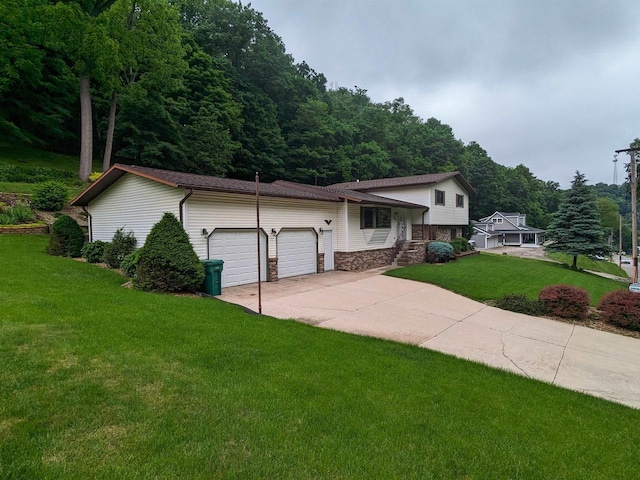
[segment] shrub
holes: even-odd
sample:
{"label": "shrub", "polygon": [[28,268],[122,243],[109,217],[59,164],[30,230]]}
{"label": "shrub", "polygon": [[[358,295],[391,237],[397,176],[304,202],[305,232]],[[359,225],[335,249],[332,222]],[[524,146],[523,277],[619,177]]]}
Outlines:
{"label": "shrub", "polygon": [[62,183],[55,181],[47,181],[36,187],[32,196],[31,201],[32,205],[38,210],[53,211],[59,211],[66,203],[68,195],[68,190]]}
{"label": "shrub", "polygon": [[75,175],[71,172],[44,167],[34,167],[4,164],[0,164],[0,182],[17,182],[34,184],[53,180],[64,181],[69,181],[74,179]]}
{"label": "shrub", "polygon": [[[449,243],[445,242],[439,242],[435,241],[428,244],[427,249],[427,259],[429,260],[435,256],[435,261],[439,263],[445,262],[453,258],[454,254],[454,249]],[[433,255],[429,255],[430,251]]]}
{"label": "shrub", "polygon": [[583,320],[587,319],[589,310],[589,296],[587,291],[583,289],[569,285],[556,285],[543,288],[539,295],[539,300],[544,304],[546,309],[551,314],[563,318],[575,318]]}
{"label": "shrub", "polygon": [[89,181],[92,183],[102,176],[103,172],[92,172],[89,177]]}
{"label": "shrub", "polygon": [[495,302],[494,306],[501,309],[536,316],[542,315],[546,313],[546,309],[544,305],[540,300],[527,298],[524,294],[508,294],[499,299]]}
{"label": "shrub", "polygon": [[129,277],[133,278],[135,275],[139,260],[140,254],[140,250],[137,250],[124,257],[124,258],[119,268]]}
{"label": "shrub", "polygon": [[632,292],[628,290],[615,290],[603,296],[598,305],[600,312],[600,318],[604,321],[627,329],[640,331],[640,294]]}
{"label": "shrub", "polygon": [[133,232],[124,233],[123,228],[119,228],[115,233],[111,241],[105,245],[102,259],[110,268],[120,268],[121,263],[127,255],[133,252],[137,242]]}
{"label": "shrub", "polygon": [[142,290],[171,292],[176,291],[197,291],[204,280],[204,269],[195,252],[184,229],[175,216],[170,213],[165,213],[163,217],[152,229],[141,251],[134,281],[134,286]]}
{"label": "shrub", "polygon": [[455,253],[457,254],[468,251],[470,247],[468,240],[464,238],[457,238],[449,242],[454,249]]}
{"label": "shrub", "polygon": [[83,231],[76,221],[72,218],[66,215],[62,215],[56,219],[52,226],[50,241],[46,248],[46,252],[51,255],[73,257],[79,257],[85,240],[85,236]]}
{"label": "shrub", "polygon": [[102,261],[103,256],[105,247],[108,243],[106,242],[98,240],[97,241],[89,242],[85,244],[81,251],[82,257],[86,259],[90,263],[98,263]]}

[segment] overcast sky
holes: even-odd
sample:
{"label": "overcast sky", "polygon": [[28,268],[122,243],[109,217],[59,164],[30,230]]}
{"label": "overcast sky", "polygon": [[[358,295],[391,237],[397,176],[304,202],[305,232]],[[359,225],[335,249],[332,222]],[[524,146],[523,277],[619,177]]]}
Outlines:
{"label": "overcast sky", "polygon": [[[297,63],[303,61],[326,76],[330,87],[365,88],[374,102],[385,102],[401,96],[423,120],[433,117],[451,126],[456,137],[466,143],[477,141],[494,161],[507,166],[526,165],[539,179],[557,181],[567,189],[577,169],[584,173],[590,183],[613,183],[613,150],[626,148],[640,133],[640,0],[465,0],[252,0],[251,7],[263,13],[273,31],[280,36]],[[618,178],[621,184],[627,155],[619,155]]]}

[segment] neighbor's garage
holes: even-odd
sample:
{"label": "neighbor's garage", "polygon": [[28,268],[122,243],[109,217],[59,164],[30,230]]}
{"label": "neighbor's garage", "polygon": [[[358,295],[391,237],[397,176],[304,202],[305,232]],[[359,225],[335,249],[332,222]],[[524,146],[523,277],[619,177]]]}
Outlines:
{"label": "neighbor's garage", "polygon": [[277,238],[278,278],[282,278],[312,273],[316,273],[317,269],[317,238],[315,233],[312,229],[302,230],[295,230],[283,229],[278,233]]}
{"label": "neighbor's garage", "polygon": [[[226,287],[258,282],[257,270],[258,266],[257,241],[257,235],[255,229],[215,229],[209,240],[209,259],[220,259],[224,260],[222,275],[222,287]],[[261,233],[261,279],[266,281],[267,263],[267,251],[266,236]]]}

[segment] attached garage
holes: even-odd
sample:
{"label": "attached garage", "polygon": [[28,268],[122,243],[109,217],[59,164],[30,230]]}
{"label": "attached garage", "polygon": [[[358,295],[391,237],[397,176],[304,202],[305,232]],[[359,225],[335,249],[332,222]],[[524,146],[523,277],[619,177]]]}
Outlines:
{"label": "attached garage", "polygon": [[[222,287],[226,287],[258,282],[257,270],[258,266],[257,241],[257,235],[255,229],[215,229],[209,239],[209,259],[222,259],[224,262],[222,274]],[[261,280],[267,280],[267,243],[265,234],[261,234]]]}
{"label": "attached garage", "polygon": [[282,278],[313,273],[317,273],[317,238],[315,232],[310,229],[301,230],[291,229],[283,229],[278,233],[277,238],[278,278]]}

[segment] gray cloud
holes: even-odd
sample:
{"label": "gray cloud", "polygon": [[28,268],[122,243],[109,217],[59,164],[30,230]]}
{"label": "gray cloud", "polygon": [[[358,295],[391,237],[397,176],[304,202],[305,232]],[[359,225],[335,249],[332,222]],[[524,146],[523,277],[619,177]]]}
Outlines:
{"label": "gray cloud", "polygon": [[510,166],[524,163],[541,179],[558,181],[567,188],[576,169],[584,172],[591,183],[613,181],[612,152],[640,136],[638,90],[640,31],[636,25],[640,4],[628,1],[591,1],[575,0],[553,1],[473,1],[253,0],[252,6],[263,13],[274,31],[282,37],[288,51],[299,61],[305,60],[310,66],[326,75],[331,86],[361,87],[367,89],[373,100],[382,102],[401,96],[424,118],[435,117],[451,126],[456,136],[465,142],[478,141],[496,162]]}

